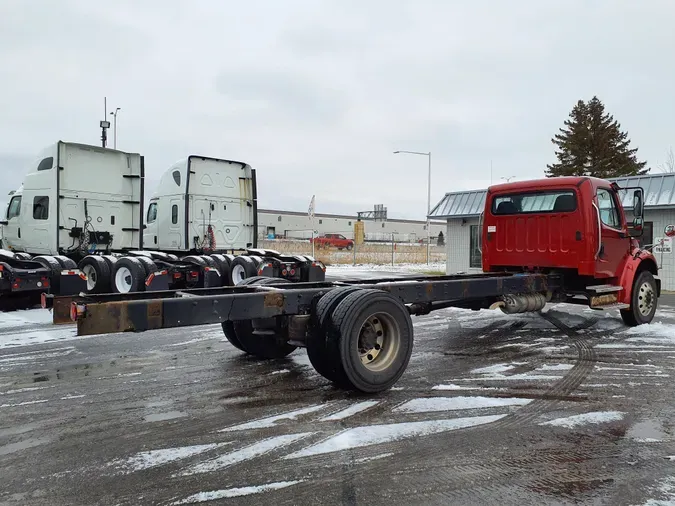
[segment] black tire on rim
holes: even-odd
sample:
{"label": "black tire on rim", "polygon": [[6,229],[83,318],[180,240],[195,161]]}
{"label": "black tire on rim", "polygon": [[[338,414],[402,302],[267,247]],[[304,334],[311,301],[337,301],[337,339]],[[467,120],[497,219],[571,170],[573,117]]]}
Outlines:
{"label": "black tire on rim", "polygon": [[54,256],[54,258],[60,263],[63,268],[64,269],[68,270],[77,269],[77,263],[71,259],[65,256],[59,255]]}
{"label": "black tire on rim", "polygon": [[206,267],[207,265],[205,261],[202,257],[195,255],[191,255],[181,258],[181,262],[188,263],[202,267]]}
{"label": "black tire on rim", "polygon": [[115,293],[127,293],[144,291],[145,287],[146,272],[143,263],[136,257],[122,257],[116,262],[111,277],[112,288]]}
{"label": "black tire on rim", "polygon": [[242,255],[235,258],[231,265],[231,274],[234,286],[240,284],[246,279],[252,277],[257,276],[257,267],[254,261],[251,257]]}
{"label": "black tire on rim", "polygon": [[221,254],[213,254],[209,256],[216,262],[219,271],[221,275],[221,282],[222,286],[232,286],[232,280],[230,262],[228,258]]}
{"label": "black tire on rim", "polygon": [[407,367],[413,348],[413,328],[411,319],[407,309],[401,301],[383,290],[363,289],[349,295],[340,302],[330,318],[327,335],[329,346],[337,346],[342,367],[347,381],[345,386],[367,393],[375,393],[389,389],[397,382]]}
{"label": "black tire on rim", "polygon": [[243,346],[236,335],[236,331],[234,326],[234,322],[230,321],[222,322],[222,328],[225,336],[228,341],[236,348],[246,353],[249,353]]}
{"label": "black tire on rim", "polygon": [[32,259],[31,255],[27,253],[21,252],[17,252],[14,257],[20,260],[28,261]]}
{"label": "black tire on rim", "polygon": [[78,267],[87,277],[87,291],[90,293],[106,293],[110,292],[111,282],[111,271],[108,262],[100,256],[89,255],[80,261]]}
{"label": "black tire on rim", "polygon": [[118,259],[119,258],[112,255],[103,255],[100,257],[105,260],[108,265],[110,271],[112,274],[113,268],[114,266]]}
{"label": "black tire on rim", "polygon": [[[237,340],[243,349],[248,353],[262,359],[275,359],[282,358],[293,352],[297,348],[289,344],[286,330],[283,326],[283,318],[267,318],[269,319],[246,320],[233,322],[233,326]],[[260,277],[243,280],[242,284],[258,285],[281,284],[289,284],[287,279]],[[223,327],[224,333],[227,328]]]}
{"label": "black tire on rim", "polygon": [[218,268],[218,264],[217,263],[211,256],[207,255],[200,255],[200,258],[202,258],[207,266],[209,267]]}
{"label": "black tire on rim", "polygon": [[144,256],[138,256],[134,258],[136,258],[143,266],[145,270],[146,277],[153,273],[158,271],[158,267],[151,258]]}
{"label": "black tire on rim", "polygon": [[630,309],[620,311],[624,323],[629,326],[635,326],[650,323],[653,319],[657,309],[657,287],[656,282],[652,273],[648,271],[642,271],[638,275],[633,284]]}
{"label": "black tire on rim", "polygon": [[316,371],[325,378],[335,383],[342,384],[346,382],[346,377],[339,358],[339,351],[337,346],[328,347],[327,336],[327,322],[337,306],[343,299],[361,288],[354,286],[333,289],[320,298],[311,314],[309,336],[307,343],[307,351],[310,362]]}

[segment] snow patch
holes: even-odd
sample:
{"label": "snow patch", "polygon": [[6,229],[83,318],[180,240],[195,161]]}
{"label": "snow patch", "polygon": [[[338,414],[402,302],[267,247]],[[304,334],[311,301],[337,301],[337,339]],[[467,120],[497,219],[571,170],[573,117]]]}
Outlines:
{"label": "snow patch", "polygon": [[320,418],[320,421],[335,421],[344,419],[366,410],[378,404],[378,401],[364,401],[355,404],[347,408],[327,416]]}
{"label": "snow patch", "polygon": [[187,458],[227,445],[232,443],[219,443],[179,447],[170,448],[140,452],[127,459],[113,461],[108,465],[121,468],[129,472],[148,469]]}
{"label": "snow patch", "polygon": [[313,434],[312,432],[300,433],[273,437],[224,455],[192,466],[181,473],[184,476],[211,472],[219,470],[235,464],[255,458],[288,445]]}
{"label": "snow patch", "polygon": [[645,324],[633,327],[624,332],[624,334],[635,336],[652,335],[663,338],[669,338],[675,345],[675,324],[667,324],[660,322],[653,322],[650,324]]}
{"label": "snow patch", "polygon": [[643,506],[675,506],[675,477],[669,477],[662,481],[656,489],[663,497],[662,499],[651,499],[646,502]]}
{"label": "snow patch", "polygon": [[526,362],[514,362],[509,364],[498,364],[481,368],[475,369],[470,372],[473,374],[493,374],[505,372],[515,368],[516,367],[522,365],[526,365]]}
{"label": "snow patch", "polygon": [[318,411],[325,408],[325,405],[314,405],[308,407],[260,419],[219,430],[219,432],[226,432],[274,427],[278,421],[285,420],[293,420],[300,416]]}
{"label": "snow patch", "polygon": [[440,397],[420,398],[409,401],[393,409],[393,412],[417,413],[477,409],[496,407],[517,406],[522,406],[530,403],[532,399],[514,398],[484,397],[477,396],[475,397],[461,396],[456,397]]}
{"label": "snow patch", "polygon": [[373,456],[360,458],[354,460],[355,463],[363,463],[381,459],[389,457],[394,455],[394,453],[392,452],[387,452],[389,453],[385,453]]}
{"label": "snow patch", "polygon": [[202,492],[189,496],[182,500],[172,503],[172,505],[176,505],[192,504],[221,499],[239,497],[262,493],[267,491],[278,490],[303,482],[305,480],[296,480],[292,481],[285,481],[255,486],[251,486],[218,490],[206,492]]}
{"label": "snow patch", "polygon": [[570,370],[575,366],[572,364],[561,364],[549,365],[547,364],[543,366],[537,369],[537,370],[542,371],[563,371]]}
{"label": "snow patch", "polygon": [[284,459],[292,459],[312,456],[341,451],[353,448],[358,448],[410,438],[429,435],[491,423],[502,418],[507,415],[486,416],[450,419],[431,420],[416,422],[410,422],[365,426],[349,429],[312,446],[287,455]]}
{"label": "snow patch", "polygon": [[39,324],[52,324],[53,318],[51,312],[43,309],[36,309],[32,310],[25,310],[15,311],[8,313],[0,313],[0,329],[4,329]]}
{"label": "snow patch", "polygon": [[582,425],[604,423],[622,420],[625,414],[626,413],[615,411],[608,411],[604,412],[593,412],[561,418],[554,419],[546,422],[541,423],[538,425],[548,425],[569,428],[573,428]]}
{"label": "snow patch", "polygon": [[36,404],[48,402],[48,398],[43,400],[39,400],[29,401],[19,403],[15,403],[13,405],[12,403],[0,404],[0,408],[15,407]]}

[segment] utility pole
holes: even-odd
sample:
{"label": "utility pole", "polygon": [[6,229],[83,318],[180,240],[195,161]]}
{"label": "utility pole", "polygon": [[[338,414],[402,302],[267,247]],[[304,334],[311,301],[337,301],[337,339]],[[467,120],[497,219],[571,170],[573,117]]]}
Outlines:
{"label": "utility pole", "polygon": [[102,131],[101,138],[103,148],[106,148],[107,142],[107,129],[110,128],[110,122],[106,120],[107,114],[107,97],[104,97],[104,119],[100,123],[100,127]]}
{"label": "utility pole", "polygon": [[116,149],[117,137],[117,115],[121,108],[117,107],[114,112],[110,112],[110,115],[113,116],[113,133],[114,145],[114,149]]}

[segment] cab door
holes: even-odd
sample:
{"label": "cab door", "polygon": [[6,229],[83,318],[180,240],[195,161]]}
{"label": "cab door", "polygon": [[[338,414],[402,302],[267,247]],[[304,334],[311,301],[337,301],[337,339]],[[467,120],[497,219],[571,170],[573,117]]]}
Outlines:
{"label": "cab door", "polygon": [[6,221],[3,225],[3,247],[9,249],[19,251],[23,251],[24,242],[21,236],[21,216],[22,196],[18,195],[11,198],[7,208]]}
{"label": "cab door", "polygon": [[629,252],[629,242],[626,238],[625,225],[622,221],[622,215],[619,211],[618,201],[616,192],[608,188],[597,188],[594,205],[597,216],[599,232],[598,239],[599,244],[596,253],[596,277],[615,277],[625,257]]}

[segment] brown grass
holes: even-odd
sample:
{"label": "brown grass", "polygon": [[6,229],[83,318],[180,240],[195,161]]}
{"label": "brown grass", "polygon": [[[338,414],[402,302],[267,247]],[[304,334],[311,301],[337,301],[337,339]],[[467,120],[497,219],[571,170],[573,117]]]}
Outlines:
{"label": "brown grass", "polygon": [[[370,264],[383,265],[392,263],[392,245],[381,243],[365,243],[361,245],[356,245],[354,251],[339,250],[335,248],[316,248],[314,256],[326,265],[339,264]],[[312,246],[309,241],[291,240],[264,240],[259,242],[259,248],[270,249],[289,254],[312,255]],[[420,264],[426,263],[426,246],[406,243],[395,245],[393,253],[394,263],[399,264],[403,263]],[[430,252],[432,263],[446,262],[446,248],[432,245]]]}

